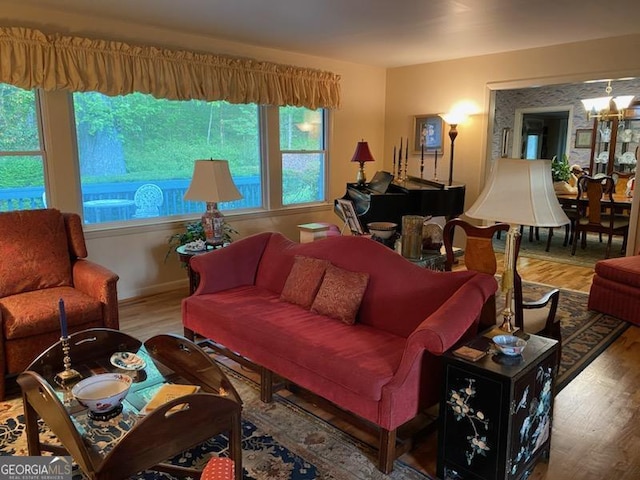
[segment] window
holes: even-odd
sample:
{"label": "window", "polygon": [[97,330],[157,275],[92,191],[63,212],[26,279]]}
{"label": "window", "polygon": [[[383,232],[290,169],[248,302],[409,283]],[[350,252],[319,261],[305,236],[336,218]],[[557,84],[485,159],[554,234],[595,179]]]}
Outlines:
{"label": "window", "polygon": [[292,107],[288,106],[279,108],[280,145],[282,160],[282,205],[291,205],[325,201],[326,158],[324,109],[312,110],[301,107]]}
{"label": "window", "polygon": [[184,201],[183,196],[190,182],[195,160],[210,158],[228,160],[233,179],[243,196],[241,200],[219,204],[222,211],[262,207],[262,195],[259,116],[257,105],[233,105],[226,102],[182,101],[163,100],[139,93],[113,97],[93,92],[73,94],[84,218],[85,223],[96,223],[204,212],[205,206],[203,202]]}
{"label": "window", "polygon": [[44,167],[45,153],[41,142],[38,97],[34,91],[29,91],[5,84],[0,84],[0,211],[8,211],[38,208],[42,208],[46,205],[44,184]]}

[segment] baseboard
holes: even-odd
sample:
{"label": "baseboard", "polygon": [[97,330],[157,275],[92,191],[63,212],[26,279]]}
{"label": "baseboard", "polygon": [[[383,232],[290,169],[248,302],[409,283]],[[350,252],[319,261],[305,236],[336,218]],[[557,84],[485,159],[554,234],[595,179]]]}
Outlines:
{"label": "baseboard", "polygon": [[156,284],[133,289],[118,289],[118,299],[120,301],[149,296],[179,289],[185,289],[188,291],[188,279],[181,279],[160,284]]}

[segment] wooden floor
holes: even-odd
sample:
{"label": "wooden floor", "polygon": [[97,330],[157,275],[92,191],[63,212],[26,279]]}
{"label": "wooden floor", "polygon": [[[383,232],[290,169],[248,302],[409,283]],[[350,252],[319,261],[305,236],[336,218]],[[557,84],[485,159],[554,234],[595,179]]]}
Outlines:
{"label": "wooden floor", "polygon": [[[551,457],[548,464],[538,463],[529,480],[605,480],[640,480],[640,328],[632,326],[558,395],[555,402]],[[122,302],[120,311],[122,329],[143,340],[158,333],[182,333],[180,321],[180,301],[187,293],[186,285],[184,289],[140,299]],[[594,269],[532,259],[520,258],[519,270],[524,280],[552,285],[556,287],[588,292]],[[413,451],[401,457],[402,460],[435,477],[436,466],[437,434],[434,432],[418,443]],[[305,402],[307,408],[314,409],[316,414],[335,423],[342,429],[366,441],[372,441],[370,436]]]}

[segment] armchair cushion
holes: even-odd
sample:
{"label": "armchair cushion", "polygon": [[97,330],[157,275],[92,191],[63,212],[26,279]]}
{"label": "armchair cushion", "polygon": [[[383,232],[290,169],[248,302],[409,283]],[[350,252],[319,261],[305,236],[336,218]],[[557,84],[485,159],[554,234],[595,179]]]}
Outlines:
{"label": "armchair cushion", "polygon": [[2,314],[2,327],[5,340],[11,340],[48,332],[56,332],[59,337],[60,331],[58,303],[59,298],[64,298],[68,326],[71,330],[75,326],[94,321],[100,321],[102,317],[102,306],[100,301],[85,294],[71,287],[54,287],[0,298],[0,310]]}
{"label": "armchair cushion", "polygon": [[49,209],[13,212],[0,216],[0,230],[3,236],[0,246],[0,258],[17,260],[0,262],[0,297],[46,288],[72,285],[70,255],[64,219],[61,213],[52,214]]}

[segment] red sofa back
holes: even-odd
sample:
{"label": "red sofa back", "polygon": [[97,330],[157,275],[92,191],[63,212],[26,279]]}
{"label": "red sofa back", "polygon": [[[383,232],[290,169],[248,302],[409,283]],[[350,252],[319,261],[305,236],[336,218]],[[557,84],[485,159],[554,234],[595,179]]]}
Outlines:
{"label": "red sofa back", "polygon": [[[245,239],[260,244],[267,241],[256,272],[255,285],[280,293],[290,272],[296,255],[325,259],[337,266],[350,271],[369,273],[370,278],[356,322],[406,337],[427,317],[437,309],[466,282],[479,275],[493,278],[488,275],[468,271],[452,272],[436,272],[413,264],[391,249],[365,237],[347,236],[333,237],[314,242],[301,244],[289,240],[279,233],[264,233]],[[493,288],[489,295],[495,291],[495,280],[485,283],[487,290]]]}

